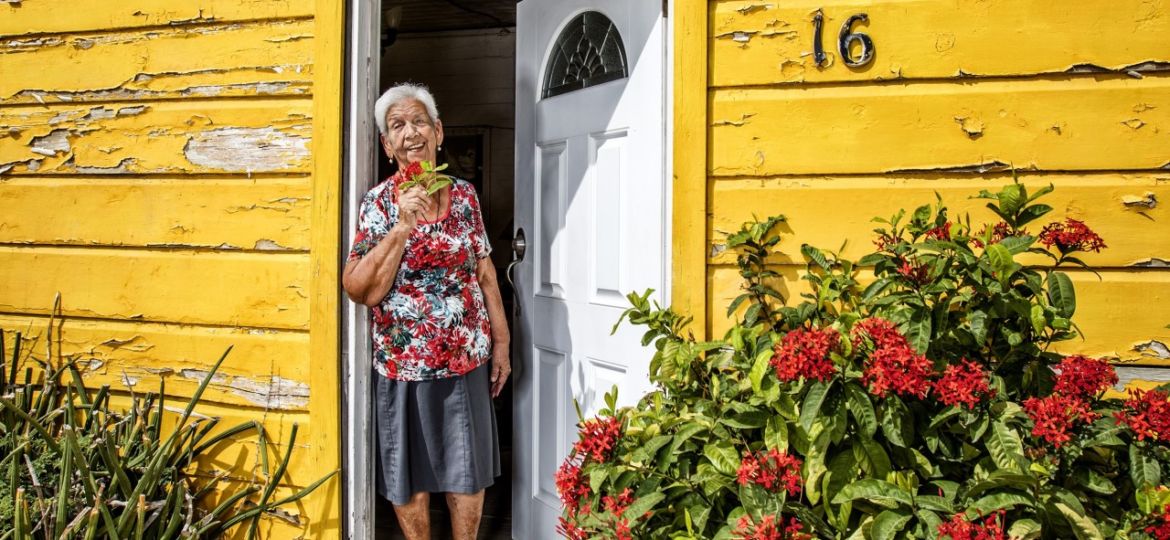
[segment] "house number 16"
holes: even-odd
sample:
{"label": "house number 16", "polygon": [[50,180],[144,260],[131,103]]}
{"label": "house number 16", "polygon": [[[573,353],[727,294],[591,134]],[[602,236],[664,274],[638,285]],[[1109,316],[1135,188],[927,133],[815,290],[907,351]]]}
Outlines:
{"label": "house number 16", "polygon": [[[868,16],[864,12],[850,16],[842,26],[838,38],[838,52],[847,66],[856,68],[866,65],[873,60],[875,49],[872,39],[866,34],[853,31],[853,26],[859,22],[868,22]],[[827,56],[824,51],[822,37],[824,22],[824,17],[821,10],[817,10],[813,16],[814,34],[814,61],[818,67],[825,67],[827,62]],[[861,45],[860,57],[854,58],[851,53],[851,48],[855,42]]]}

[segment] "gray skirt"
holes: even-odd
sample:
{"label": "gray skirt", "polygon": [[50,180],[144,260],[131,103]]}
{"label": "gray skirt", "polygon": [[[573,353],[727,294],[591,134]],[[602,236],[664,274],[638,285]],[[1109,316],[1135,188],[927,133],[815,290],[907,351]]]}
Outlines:
{"label": "gray skirt", "polygon": [[419,492],[473,494],[490,486],[501,473],[500,457],[495,414],[490,394],[490,361],[463,376],[425,381],[396,381],[375,373],[375,407],[378,467],[378,493],[396,505],[406,504],[412,495]]}

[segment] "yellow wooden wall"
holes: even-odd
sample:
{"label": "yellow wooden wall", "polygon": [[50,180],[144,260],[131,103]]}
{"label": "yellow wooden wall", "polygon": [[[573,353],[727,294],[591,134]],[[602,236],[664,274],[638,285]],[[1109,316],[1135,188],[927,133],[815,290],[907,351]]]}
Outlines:
{"label": "yellow wooden wall", "polygon": [[[739,291],[733,256],[723,251],[725,236],[754,215],[786,214],[792,233],[782,241],[780,259],[795,296],[802,242],[834,250],[849,241],[843,255],[855,258],[873,248],[870,218],[931,202],[938,191],[954,210],[988,222],[994,217],[967,196],[1011,181],[1011,166],[1028,186],[1055,185],[1052,216],[1083,219],[1103,236],[1110,249],[1083,258],[1101,269],[1101,279],[1082,271],[1072,271],[1080,300],[1077,318],[1087,340],[1065,344],[1063,349],[1146,364],[1163,364],[1170,360],[1170,230],[1165,205],[1170,203],[1170,31],[1170,3],[1142,0],[1066,4],[1035,0],[899,0],[855,1],[679,0],[676,19],[675,138],[675,303],[698,313],[698,328],[718,337],[726,329],[725,306]],[[841,23],[856,13],[866,13],[870,21],[854,27],[874,39],[875,61],[862,68],[847,67],[836,52]],[[818,68],[813,59],[813,12],[822,8],[828,67]]]}
{"label": "yellow wooden wall", "polygon": [[[208,392],[202,413],[224,416],[226,426],[249,418],[262,421],[275,441],[286,441],[292,424],[301,427],[287,488],[304,485],[339,467],[337,268],[341,69],[344,38],[340,3],[322,0],[194,0],[181,3],[169,0],[25,0],[0,4],[0,328],[35,337],[35,354],[44,357],[46,325],[55,294],[61,294],[61,354],[82,359],[92,384],[108,384],[123,394],[156,390],[164,378],[168,394],[189,395],[208,368],[229,345],[236,347]],[[338,536],[340,490],[335,480],[293,511],[302,524],[269,523],[272,538]],[[256,447],[228,446],[204,467],[235,470],[242,479],[254,469]]]}

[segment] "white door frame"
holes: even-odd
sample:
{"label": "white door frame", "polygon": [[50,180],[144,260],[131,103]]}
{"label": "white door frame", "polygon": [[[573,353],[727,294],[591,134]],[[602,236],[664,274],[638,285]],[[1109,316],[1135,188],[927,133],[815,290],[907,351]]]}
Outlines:
{"label": "white door frame", "polygon": [[[348,0],[346,12],[345,107],[343,137],[344,167],[341,230],[343,255],[352,243],[361,201],[376,175],[377,128],[373,118],[374,103],[378,95],[381,57],[380,31],[381,23],[381,0]],[[341,311],[342,363],[342,484],[343,538],[364,540],[374,538],[375,464],[372,451],[375,447],[372,417],[371,354],[367,308],[343,298]]]}

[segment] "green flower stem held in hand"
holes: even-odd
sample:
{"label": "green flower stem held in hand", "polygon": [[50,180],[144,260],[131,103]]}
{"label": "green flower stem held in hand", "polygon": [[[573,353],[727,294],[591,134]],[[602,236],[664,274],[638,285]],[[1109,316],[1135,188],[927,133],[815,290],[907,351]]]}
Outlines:
{"label": "green flower stem held in hand", "polygon": [[406,166],[404,173],[408,179],[398,187],[403,192],[417,185],[423,187],[428,195],[432,195],[447,186],[451,185],[453,181],[451,177],[439,173],[448,168],[447,164],[436,166],[428,160],[412,163]]}

